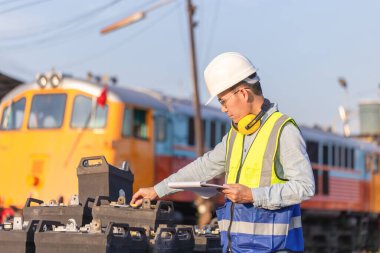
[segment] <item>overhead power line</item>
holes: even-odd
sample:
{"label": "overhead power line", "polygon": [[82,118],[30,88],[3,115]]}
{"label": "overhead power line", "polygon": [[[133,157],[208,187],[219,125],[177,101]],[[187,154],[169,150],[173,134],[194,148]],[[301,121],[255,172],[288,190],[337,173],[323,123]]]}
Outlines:
{"label": "overhead power line", "polygon": [[8,0],[6,1],[0,1],[0,6],[3,5],[5,5],[13,3],[20,1],[23,1],[21,0]]}
{"label": "overhead power line", "polygon": [[57,33],[61,38],[63,34],[65,36],[64,32],[71,28],[75,30],[83,26],[83,24],[91,18],[101,13],[120,2],[122,0],[114,0],[114,1],[98,7],[87,12],[79,15],[68,20],[58,23],[54,24],[49,27],[40,29],[29,30],[28,32],[21,35],[1,39],[2,42],[6,41],[10,43],[12,47],[17,46],[16,42],[19,40],[21,41],[20,45],[25,45],[25,40],[31,39],[33,43],[33,37],[43,37],[39,39],[35,39],[35,42],[38,43],[45,41],[52,37],[56,37]]}
{"label": "overhead power line", "polygon": [[123,38],[119,41],[101,51],[78,60],[67,63],[57,66],[57,67],[62,69],[77,66],[110,53],[110,52],[123,46],[127,45],[126,41],[130,41],[136,38],[136,37],[152,28],[163,20],[169,17],[171,13],[178,9],[178,5],[175,5],[167,11],[163,13],[157,19],[153,21],[151,25],[148,25],[144,28],[132,34],[126,38]]}
{"label": "overhead power line", "polygon": [[33,6],[44,2],[50,1],[52,0],[40,0],[36,1],[28,3],[23,4],[16,6],[0,11],[0,14],[4,14],[19,10],[25,8]]}
{"label": "overhead power line", "polygon": [[[204,63],[209,56],[210,50],[213,44],[213,42],[216,32],[218,21],[218,15],[220,11],[220,6],[222,2],[223,1],[216,1],[217,5],[214,9],[214,14],[211,21],[211,25],[209,25],[209,27],[208,32],[204,32],[203,35],[204,35],[203,39],[204,39],[207,41],[203,44],[205,45],[203,49],[203,58],[201,62]],[[206,31],[206,29],[202,30],[205,31]],[[207,36],[205,35],[206,33],[207,35]]]}

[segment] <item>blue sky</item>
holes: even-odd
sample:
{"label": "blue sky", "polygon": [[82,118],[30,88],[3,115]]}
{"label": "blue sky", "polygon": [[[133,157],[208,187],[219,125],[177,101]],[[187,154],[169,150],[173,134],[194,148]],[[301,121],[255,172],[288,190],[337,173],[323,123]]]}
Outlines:
{"label": "blue sky", "polygon": [[[360,100],[378,98],[378,87],[380,80],[380,1],[326,0],[314,1],[302,0],[192,0],[197,7],[195,19],[198,23],[195,31],[201,101],[206,101],[208,97],[203,78],[203,71],[209,61],[218,54],[227,51],[238,51],[248,56],[258,69],[265,96],[278,103],[281,111],[294,117],[299,123],[311,126],[316,124],[326,127],[331,126],[342,132],[337,107],[344,103],[352,112],[351,127],[354,133],[358,131],[357,105]],[[139,10],[143,10],[158,1],[75,0],[0,0],[0,71],[27,81],[32,80],[37,72],[48,71],[53,67],[65,73],[84,78],[89,70],[98,75],[105,74],[118,77],[120,86],[136,86],[157,90],[176,97],[191,98],[192,88],[191,84],[186,4],[185,0],[177,0],[147,14],[146,18],[137,23],[106,35],[99,34],[102,28]],[[344,77],[348,84],[348,97],[338,83],[338,77]]]}

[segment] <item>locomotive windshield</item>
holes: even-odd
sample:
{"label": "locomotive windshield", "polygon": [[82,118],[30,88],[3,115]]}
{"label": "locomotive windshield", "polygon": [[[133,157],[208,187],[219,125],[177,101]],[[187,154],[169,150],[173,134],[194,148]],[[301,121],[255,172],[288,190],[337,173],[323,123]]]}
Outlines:
{"label": "locomotive windshield", "polygon": [[12,103],[8,106],[4,108],[1,123],[1,129],[4,130],[10,130],[19,129],[22,125],[24,114],[26,99],[22,98],[17,101]]}
{"label": "locomotive windshield", "polygon": [[72,117],[71,122],[71,127],[76,128],[104,128],[106,125],[108,106],[106,105],[103,107],[98,106],[92,102],[92,99],[88,97],[81,95],[77,95],[74,100]]}
{"label": "locomotive windshield", "polygon": [[60,128],[62,125],[65,108],[66,100],[66,94],[40,94],[33,97],[32,103],[28,125],[28,128],[32,129],[51,128]]}

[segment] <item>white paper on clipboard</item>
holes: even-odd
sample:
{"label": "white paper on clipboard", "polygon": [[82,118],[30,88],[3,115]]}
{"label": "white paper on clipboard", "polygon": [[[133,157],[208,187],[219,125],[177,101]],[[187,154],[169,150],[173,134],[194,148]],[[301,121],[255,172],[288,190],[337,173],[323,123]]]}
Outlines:
{"label": "white paper on clipboard", "polygon": [[210,184],[205,182],[199,181],[193,181],[189,182],[172,182],[168,183],[169,188],[191,191],[199,195],[203,198],[207,199],[217,194],[218,193],[218,189],[225,189],[229,187],[227,186],[220,185],[214,184]]}

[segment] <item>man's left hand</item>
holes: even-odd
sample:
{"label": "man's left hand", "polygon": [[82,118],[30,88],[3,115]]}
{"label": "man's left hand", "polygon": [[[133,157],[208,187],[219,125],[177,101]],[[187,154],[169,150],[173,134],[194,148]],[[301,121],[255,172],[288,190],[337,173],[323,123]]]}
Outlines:
{"label": "man's left hand", "polygon": [[227,184],[225,185],[229,187],[220,191],[229,199],[234,203],[253,203],[254,199],[253,198],[251,189],[244,185],[240,184]]}

